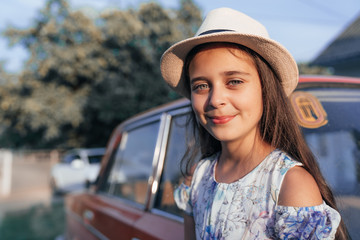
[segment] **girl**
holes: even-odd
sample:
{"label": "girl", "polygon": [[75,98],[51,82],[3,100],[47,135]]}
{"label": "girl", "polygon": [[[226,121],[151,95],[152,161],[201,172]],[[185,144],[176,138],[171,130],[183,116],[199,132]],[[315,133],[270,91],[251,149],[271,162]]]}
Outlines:
{"label": "girl", "polygon": [[[191,100],[199,146],[194,146],[186,164],[186,172],[189,177],[175,192],[176,203],[186,214],[184,218],[186,239],[335,239],[346,239],[347,235],[332,194],[320,172],[316,162],[304,139],[293,115],[287,99],[298,83],[298,71],[296,63],[287,50],[278,43],[269,38],[266,30],[260,23],[241,13],[227,8],[220,8],[210,12],[195,36],[175,44],[166,51],[161,60],[161,71],[166,82],[179,93]],[[200,148],[203,159],[195,165],[195,158]]]}

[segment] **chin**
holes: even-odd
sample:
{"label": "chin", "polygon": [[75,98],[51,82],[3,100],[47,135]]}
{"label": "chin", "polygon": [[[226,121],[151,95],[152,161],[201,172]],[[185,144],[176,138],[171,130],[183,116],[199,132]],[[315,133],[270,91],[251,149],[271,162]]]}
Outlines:
{"label": "chin", "polygon": [[235,137],[228,134],[217,134],[213,132],[211,132],[211,135],[217,140],[221,142],[227,142],[231,141],[235,139]]}

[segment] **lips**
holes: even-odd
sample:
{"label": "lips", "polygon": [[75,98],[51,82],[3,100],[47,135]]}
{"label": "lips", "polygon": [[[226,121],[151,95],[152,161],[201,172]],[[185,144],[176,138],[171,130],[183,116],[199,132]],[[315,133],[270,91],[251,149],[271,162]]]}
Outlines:
{"label": "lips", "polygon": [[225,124],[232,120],[235,116],[236,115],[233,115],[229,116],[208,116],[209,119],[215,124]]}

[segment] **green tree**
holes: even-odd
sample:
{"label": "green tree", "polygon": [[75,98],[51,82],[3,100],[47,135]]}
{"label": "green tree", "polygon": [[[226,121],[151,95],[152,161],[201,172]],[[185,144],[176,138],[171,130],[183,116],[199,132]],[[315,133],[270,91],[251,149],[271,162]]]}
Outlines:
{"label": "green tree", "polygon": [[[34,27],[26,30],[9,29],[4,33],[11,39],[13,44],[19,43],[26,47],[31,54],[25,68],[18,78],[18,87],[14,92],[17,99],[12,103],[13,107],[11,116],[10,120],[26,146],[43,146],[48,142],[57,138],[61,141],[69,137],[63,134],[69,129],[76,129],[84,120],[83,112],[92,83],[98,80],[99,65],[94,62],[91,56],[102,51],[98,46],[101,39],[101,33],[92,22],[80,12],[71,12],[66,2],[62,0],[49,0],[40,14]],[[32,141],[34,137],[38,141]],[[23,143],[17,143],[18,147]],[[32,140],[27,142],[28,138]]]}
{"label": "green tree", "polygon": [[200,11],[191,0],[181,0],[179,10],[166,10],[156,3],[142,4],[138,9],[114,10],[106,12],[93,20],[78,11],[72,11],[65,0],[48,0],[45,7],[36,19],[33,28],[22,30],[11,28],[4,33],[14,44],[20,44],[26,47],[31,55],[23,71],[18,78],[16,87],[12,87],[15,100],[2,116],[1,122],[12,122],[5,132],[14,138],[24,140],[12,144],[16,146],[43,147],[63,147],[96,146],[105,145],[112,130],[119,122],[141,111],[178,98],[162,81],[159,68],[159,61],[162,54],[171,44],[193,34],[200,23]]}
{"label": "green tree", "polygon": [[19,102],[18,100],[20,96],[18,95],[19,89],[19,85],[17,80],[17,76],[6,73],[1,64],[0,67],[0,120],[1,118],[0,125],[0,146],[7,146],[11,145],[19,140],[20,129],[17,129],[16,122],[11,120],[16,117],[19,109]]}
{"label": "green tree", "polygon": [[330,69],[325,67],[316,66],[312,66],[307,63],[300,63],[298,64],[299,72],[300,74],[309,75],[332,75],[332,73]]}

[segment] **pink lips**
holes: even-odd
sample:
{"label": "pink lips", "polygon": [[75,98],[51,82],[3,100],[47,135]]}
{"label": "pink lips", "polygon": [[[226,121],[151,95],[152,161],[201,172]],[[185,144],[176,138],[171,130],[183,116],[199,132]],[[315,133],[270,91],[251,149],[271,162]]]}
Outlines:
{"label": "pink lips", "polygon": [[213,116],[208,118],[215,124],[223,124],[227,123],[232,120],[235,116],[236,115],[231,116]]}

